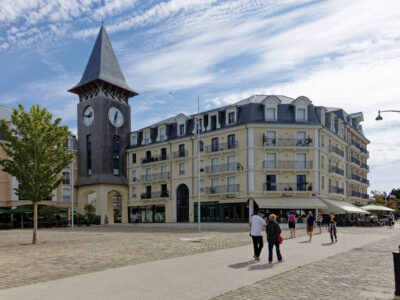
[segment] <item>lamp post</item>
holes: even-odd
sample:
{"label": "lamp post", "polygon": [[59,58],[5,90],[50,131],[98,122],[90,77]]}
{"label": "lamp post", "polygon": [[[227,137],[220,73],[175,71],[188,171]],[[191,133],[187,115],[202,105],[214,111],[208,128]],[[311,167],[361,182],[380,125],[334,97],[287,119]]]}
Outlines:
{"label": "lamp post", "polygon": [[375,120],[378,121],[384,120],[383,119],[381,115],[381,113],[386,112],[393,112],[400,113],[400,111],[398,110],[379,110],[378,113],[378,115]]}

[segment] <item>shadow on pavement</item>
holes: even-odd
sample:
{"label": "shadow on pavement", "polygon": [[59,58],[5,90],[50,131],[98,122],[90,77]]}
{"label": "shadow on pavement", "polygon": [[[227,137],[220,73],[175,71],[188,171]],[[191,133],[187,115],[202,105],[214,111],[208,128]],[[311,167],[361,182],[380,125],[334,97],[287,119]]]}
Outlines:
{"label": "shadow on pavement", "polygon": [[249,271],[261,270],[265,270],[271,268],[273,268],[274,264],[269,264],[266,262],[265,264],[261,264],[255,265],[249,267]]}
{"label": "shadow on pavement", "polygon": [[311,241],[310,240],[306,240],[306,241],[297,242],[300,243],[310,243]]}
{"label": "shadow on pavement", "polygon": [[330,246],[335,245],[331,242],[326,242],[328,243],[321,243],[322,246]]}
{"label": "shadow on pavement", "polygon": [[254,260],[249,261],[240,263],[232,264],[234,265],[229,265],[230,268],[238,269],[243,268],[245,268],[249,266],[258,263]]}

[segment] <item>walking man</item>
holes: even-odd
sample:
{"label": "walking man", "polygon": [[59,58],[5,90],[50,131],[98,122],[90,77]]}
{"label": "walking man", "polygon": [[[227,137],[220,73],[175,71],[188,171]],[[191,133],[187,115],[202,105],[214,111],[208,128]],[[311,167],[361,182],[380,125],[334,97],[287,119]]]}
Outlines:
{"label": "walking man", "polygon": [[393,212],[389,212],[391,213],[388,215],[389,222],[389,226],[390,228],[394,228],[394,220],[395,218]]}
{"label": "walking man", "polygon": [[316,224],[315,218],[312,213],[311,211],[308,212],[307,221],[307,233],[309,236],[309,241],[311,241],[312,237],[313,230],[315,227],[315,222]]}
{"label": "walking man", "polygon": [[259,210],[257,215],[253,215],[251,219],[250,225],[251,229],[251,236],[253,241],[254,253],[254,259],[259,262],[260,260],[260,254],[263,247],[263,241],[262,230],[267,226],[265,220],[263,219],[264,217],[264,211],[260,210]]}

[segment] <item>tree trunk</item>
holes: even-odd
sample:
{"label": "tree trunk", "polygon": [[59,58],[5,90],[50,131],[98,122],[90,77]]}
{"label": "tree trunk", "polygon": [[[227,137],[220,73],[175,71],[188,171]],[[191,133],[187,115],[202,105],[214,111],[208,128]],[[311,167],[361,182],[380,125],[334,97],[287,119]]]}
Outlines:
{"label": "tree trunk", "polygon": [[33,227],[33,244],[36,244],[37,242],[37,214],[38,206],[38,202],[34,201],[36,202],[33,202],[34,210]]}

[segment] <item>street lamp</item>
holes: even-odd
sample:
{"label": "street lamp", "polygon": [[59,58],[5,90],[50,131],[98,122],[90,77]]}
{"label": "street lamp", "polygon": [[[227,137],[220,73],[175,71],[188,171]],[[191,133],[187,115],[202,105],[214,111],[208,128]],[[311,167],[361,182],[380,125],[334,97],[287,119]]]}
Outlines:
{"label": "street lamp", "polygon": [[383,119],[381,115],[382,112],[395,112],[400,113],[400,111],[398,110],[386,110],[380,111],[379,109],[378,114],[378,115],[375,120],[378,121],[384,120]]}

